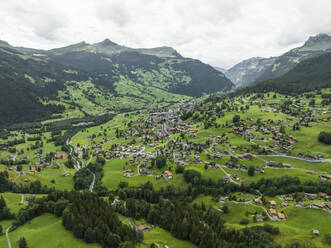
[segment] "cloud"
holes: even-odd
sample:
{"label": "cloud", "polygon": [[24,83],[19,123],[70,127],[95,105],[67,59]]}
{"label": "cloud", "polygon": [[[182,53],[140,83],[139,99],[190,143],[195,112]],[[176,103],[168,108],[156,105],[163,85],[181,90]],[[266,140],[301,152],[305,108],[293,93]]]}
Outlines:
{"label": "cloud", "polygon": [[108,2],[101,1],[97,1],[95,2],[96,10],[96,14],[98,18],[102,21],[108,20],[112,21],[115,25],[117,25],[121,27],[125,26],[126,24],[130,22],[130,16],[128,11],[125,5],[125,2],[118,0],[114,1]]}
{"label": "cloud", "polygon": [[255,56],[262,56],[266,57],[279,55],[294,47],[301,45],[308,37],[322,32],[331,33],[331,2],[327,0],[312,1],[302,0],[266,0],[262,1],[252,0],[211,0],[205,1],[187,0],[183,1],[173,0],[83,0],[12,0],[10,1],[0,1],[0,19],[1,23],[0,38],[19,46],[26,46],[45,49],[63,46],[82,41],[93,43],[108,38],[119,44],[134,47],[152,47],[165,45],[172,46],[184,56],[196,58],[213,65],[228,67],[244,59]]}

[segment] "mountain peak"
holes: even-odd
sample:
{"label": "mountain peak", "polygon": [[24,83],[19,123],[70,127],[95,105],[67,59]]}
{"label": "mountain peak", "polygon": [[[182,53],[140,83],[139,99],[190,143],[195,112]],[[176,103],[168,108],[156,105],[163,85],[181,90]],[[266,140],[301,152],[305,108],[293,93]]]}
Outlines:
{"label": "mountain peak", "polygon": [[315,36],[310,36],[308,40],[305,42],[304,46],[310,46],[325,42],[331,42],[331,36],[327,35],[329,34],[322,33],[320,34],[319,34]]}
{"label": "mountain peak", "polygon": [[95,44],[97,45],[106,47],[109,46],[118,46],[118,44],[112,41],[107,38],[108,39],[106,39],[103,41]]}
{"label": "mountain peak", "polygon": [[0,41],[0,46],[10,46],[10,44],[8,42],[1,40]]}

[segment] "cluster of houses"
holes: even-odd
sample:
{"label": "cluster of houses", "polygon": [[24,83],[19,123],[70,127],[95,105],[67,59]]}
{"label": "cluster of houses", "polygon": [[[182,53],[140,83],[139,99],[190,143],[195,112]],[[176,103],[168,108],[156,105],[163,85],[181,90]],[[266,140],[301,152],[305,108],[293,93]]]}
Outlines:
{"label": "cluster of houses", "polygon": [[282,212],[277,212],[276,208],[277,204],[276,201],[272,200],[270,200],[269,203],[270,206],[269,213],[273,218],[275,220],[280,220],[278,221],[285,220],[286,220],[286,217],[284,213]]}

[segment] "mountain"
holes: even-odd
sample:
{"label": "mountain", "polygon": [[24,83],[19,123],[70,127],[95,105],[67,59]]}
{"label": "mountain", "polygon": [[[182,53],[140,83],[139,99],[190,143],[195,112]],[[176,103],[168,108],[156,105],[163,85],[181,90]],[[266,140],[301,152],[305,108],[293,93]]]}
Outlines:
{"label": "mountain", "polygon": [[255,82],[259,82],[274,78],[280,77],[292,69],[298,64],[302,61],[331,51],[331,36],[324,34],[320,34],[318,35],[309,37],[309,39],[305,42],[303,46],[295,48],[284,54],[278,57],[264,58],[254,58],[243,61],[229,69],[225,74],[237,87],[245,87],[250,85]]}
{"label": "mountain", "polygon": [[224,75],[226,72],[228,70],[221,67],[214,66],[214,70],[215,69],[223,73]]}
{"label": "mountain", "polygon": [[241,62],[237,64],[225,72],[226,77],[228,77],[236,86],[237,87],[245,87],[256,81],[265,71],[268,67],[269,67],[274,63],[276,59],[275,57],[265,58],[257,57],[253,57],[255,58],[248,59]]}
{"label": "mountain", "polygon": [[36,121],[54,116],[54,114],[65,116],[74,109],[86,114],[101,114],[111,111],[126,111],[144,108],[148,106],[160,105],[183,101],[217,91],[223,91],[232,89],[234,85],[224,74],[198,60],[182,57],[177,51],[170,47],[161,47],[148,49],[130,48],[116,44],[108,39],[101,42],[93,44],[82,42],[65,47],[48,50],[42,50],[19,47],[14,47],[5,42],[0,41],[0,91],[3,96],[0,101],[1,124],[7,124],[25,121]]}
{"label": "mountain", "polygon": [[286,94],[294,94],[306,92],[316,90],[323,88],[331,87],[331,52],[328,52],[319,56],[307,59],[298,64],[292,69],[281,76],[275,79],[270,79],[263,82],[258,83],[248,88],[244,88],[241,92],[263,92],[274,91]]}
{"label": "mountain", "polygon": [[315,57],[327,52],[331,51],[331,36],[324,34],[318,34],[320,35],[310,37],[304,44],[303,46],[293,49],[277,58],[277,60],[259,77],[257,81],[263,81],[269,79],[276,78],[283,75],[287,72],[293,68],[302,61],[310,58]]}

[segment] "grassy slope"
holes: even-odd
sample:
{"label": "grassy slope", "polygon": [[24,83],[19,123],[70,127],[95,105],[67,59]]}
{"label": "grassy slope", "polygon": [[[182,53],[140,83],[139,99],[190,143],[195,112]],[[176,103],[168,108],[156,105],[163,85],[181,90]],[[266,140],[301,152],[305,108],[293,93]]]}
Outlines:
{"label": "grassy slope", "polygon": [[[49,214],[45,214],[32,220],[9,234],[13,248],[19,247],[17,243],[20,238],[24,236],[26,238],[29,248],[38,248],[42,247],[53,248],[61,248],[76,247],[83,248],[88,247],[92,248],[102,247],[97,244],[88,244],[81,240],[75,238],[71,232],[64,229],[61,218],[58,218],[53,215]],[[5,236],[0,236],[0,247],[7,247],[7,241]]]}
{"label": "grassy slope", "polygon": [[[179,188],[183,189],[187,188],[182,175],[175,174],[173,179],[167,181],[163,179],[156,180],[154,176],[147,176],[137,175],[137,169],[130,167],[126,166],[126,167],[134,170],[136,176],[128,178],[123,177],[123,169],[126,160],[115,159],[106,163],[104,167],[104,176],[102,180],[104,186],[110,189],[116,189],[120,182],[128,182],[130,186],[136,186],[141,185],[149,181],[153,184],[156,189],[158,189],[162,187],[166,187],[168,185],[173,185]],[[162,172],[158,171],[158,175]],[[155,171],[152,172],[155,173]]]}

